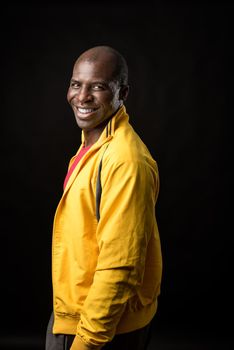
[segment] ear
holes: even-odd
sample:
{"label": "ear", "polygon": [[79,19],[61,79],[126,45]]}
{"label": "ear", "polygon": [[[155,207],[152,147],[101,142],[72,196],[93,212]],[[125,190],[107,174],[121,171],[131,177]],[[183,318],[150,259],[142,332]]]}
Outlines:
{"label": "ear", "polygon": [[119,93],[119,99],[123,101],[125,101],[127,99],[129,91],[129,85],[121,85]]}

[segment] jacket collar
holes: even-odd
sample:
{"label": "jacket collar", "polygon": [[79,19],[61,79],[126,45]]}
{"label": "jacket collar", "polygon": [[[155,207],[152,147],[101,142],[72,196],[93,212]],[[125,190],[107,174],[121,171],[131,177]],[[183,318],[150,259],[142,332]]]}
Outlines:
{"label": "jacket collar", "polygon": [[[124,105],[122,105],[115,114],[109,121],[108,123],[101,134],[97,142],[96,141],[97,146],[99,146],[109,140],[113,137],[117,127],[118,127],[120,121],[124,120],[122,119],[127,119],[128,122],[129,117],[127,113],[126,114],[126,109]],[[84,135],[83,130],[81,134],[81,140],[83,146],[84,144]]]}
{"label": "jacket collar", "polygon": [[[123,105],[110,120],[101,134],[98,140],[85,155],[81,159],[69,178],[65,189],[63,193],[63,195],[67,192],[77,175],[80,171],[88,158],[89,158],[92,153],[97,151],[103,145],[107,142],[112,139],[119,125],[123,122],[127,122],[129,118],[128,114],[126,113],[126,109],[124,105]],[[81,139],[82,143],[78,150],[76,154],[79,153],[80,150],[84,144],[84,137],[83,132],[82,130]]]}

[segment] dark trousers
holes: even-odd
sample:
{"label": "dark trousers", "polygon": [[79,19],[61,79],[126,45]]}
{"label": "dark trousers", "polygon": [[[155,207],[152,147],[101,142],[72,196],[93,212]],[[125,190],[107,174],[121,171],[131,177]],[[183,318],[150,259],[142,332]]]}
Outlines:
{"label": "dark trousers", "polygon": [[[111,342],[106,344],[102,349],[105,350],[147,350],[148,345],[150,340],[150,324],[145,327],[132,332],[121,334],[116,335]],[[53,313],[52,314],[48,324],[46,338],[46,350],[69,350],[74,339],[74,335],[54,334],[52,333],[52,329],[54,320]]]}

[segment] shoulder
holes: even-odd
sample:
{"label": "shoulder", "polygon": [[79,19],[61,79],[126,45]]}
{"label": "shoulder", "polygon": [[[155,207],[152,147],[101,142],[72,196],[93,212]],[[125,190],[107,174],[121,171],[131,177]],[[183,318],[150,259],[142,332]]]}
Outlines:
{"label": "shoulder", "polygon": [[103,160],[103,169],[105,173],[110,173],[119,169],[119,172],[135,174],[142,172],[147,173],[147,172],[156,174],[158,172],[157,165],[146,145],[136,132],[134,130],[130,124],[129,124],[123,128],[119,128],[110,141],[104,155]]}

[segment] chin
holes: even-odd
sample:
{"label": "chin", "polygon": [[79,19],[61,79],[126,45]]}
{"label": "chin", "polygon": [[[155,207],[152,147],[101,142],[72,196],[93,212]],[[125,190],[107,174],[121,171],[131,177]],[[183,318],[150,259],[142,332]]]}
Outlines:
{"label": "chin", "polygon": [[77,118],[76,119],[76,120],[78,127],[82,129],[83,130],[88,130],[86,131],[94,129],[96,126],[95,124],[87,120],[88,121],[84,120],[81,120]]}

